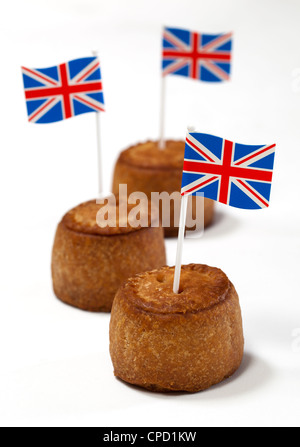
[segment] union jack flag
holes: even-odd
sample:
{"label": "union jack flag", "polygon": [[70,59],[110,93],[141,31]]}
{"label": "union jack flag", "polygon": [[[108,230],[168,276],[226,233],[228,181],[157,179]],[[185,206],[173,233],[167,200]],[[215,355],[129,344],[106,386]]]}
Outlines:
{"label": "union jack flag", "polygon": [[252,146],[235,143],[218,137],[199,133],[187,133],[181,195],[194,195],[198,192],[202,192],[206,197],[234,207],[246,209],[258,209],[268,207],[270,196],[276,144]]}
{"label": "union jack flag", "polygon": [[183,76],[208,82],[220,82],[229,80],[230,76],[231,64],[232,35],[231,33],[215,35],[200,34],[186,30],[171,28],[165,28],[163,35],[163,55],[162,64],[163,76],[170,74]]}
{"label": "union jack flag", "polygon": [[104,111],[104,103],[100,67],[99,61],[97,57],[87,57],[74,60],[52,67],[41,69],[30,69],[22,66],[23,79],[27,109],[28,121],[35,123],[49,123],[63,120],[83,113]]}

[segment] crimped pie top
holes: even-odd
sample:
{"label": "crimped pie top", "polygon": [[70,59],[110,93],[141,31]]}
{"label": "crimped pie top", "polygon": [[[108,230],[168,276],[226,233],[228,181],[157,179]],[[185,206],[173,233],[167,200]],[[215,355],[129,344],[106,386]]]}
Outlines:
{"label": "crimped pie top", "polygon": [[146,168],[169,170],[182,170],[183,165],[185,145],[184,141],[167,140],[165,150],[160,150],[157,141],[149,141],[132,146],[125,150],[120,154],[119,161],[120,162],[141,168],[148,169]]}
{"label": "crimped pie top", "polygon": [[[140,225],[136,227],[132,219],[136,216],[136,212],[132,209],[137,206],[127,204],[127,218],[126,215],[126,211],[120,214],[120,205],[118,199],[116,205],[106,202],[103,204],[97,204],[96,200],[92,200],[81,204],[72,209],[63,217],[62,222],[68,229],[77,232],[92,235],[101,235],[106,236],[126,234],[140,230],[144,226]],[[141,205],[140,210],[141,215],[138,215],[138,220],[143,220],[149,225],[151,221],[151,216],[149,208]],[[152,220],[157,222],[159,216],[152,213]],[[104,206],[107,209],[103,211],[102,216],[99,212]],[[113,218],[116,214],[116,219]],[[98,225],[102,223],[103,226]]]}
{"label": "crimped pie top", "polygon": [[180,289],[179,294],[175,294],[173,291],[174,267],[164,267],[158,270],[139,274],[130,279],[124,284],[120,290],[120,296],[126,300],[128,305],[140,310],[151,313],[160,314],[177,314],[194,313],[208,309],[220,303],[226,299],[233,287],[229,280],[222,270],[204,265],[194,264],[182,266]]}

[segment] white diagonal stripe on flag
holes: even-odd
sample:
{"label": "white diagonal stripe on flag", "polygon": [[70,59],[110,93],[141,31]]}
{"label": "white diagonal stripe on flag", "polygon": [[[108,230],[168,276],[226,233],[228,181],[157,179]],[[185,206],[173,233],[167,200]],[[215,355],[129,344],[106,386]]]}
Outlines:
{"label": "white diagonal stripe on flag", "polygon": [[222,68],[218,66],[214,63],[206,59],[207,60],[202,60],[202,63],[205,68],[211,72],[217,77],[222,79],[222,80],[226,81],[230,79],[230,75],[223,70],[222,69]]}
{"label": "white diagonal stripe on flag", "polygon": [[28,121],[31,122],[35,123],[37,121],[51,109],[62,99],[58,97],[54,98],[51,98],[43,104],[33,112],[31,114],[28,118]]}
{"label": "white diagonal stripe on flag", "polygon": [[[232,39],[232,33],[227,33],[227,34],[220,36],[212,41],[202,46],[202,50],[207,51],[212,51],[216,49],[220,46],[225,44]],[[224,51],[224,53],[228,53],[228,51]],[[221,53],[222,52],[221,50],[217,50]]]}
{"label": "white diagonal stripe on flag", "polygon": [[[57,81],[42,73],[35,69],[29,69],[25,67],[22,67],[22,73],[39,82],[45,84],[45,86],[49,87],[58,86],[59,84]],[[32,87],[29,89],[38,89],[43,88],[43,87]]]}
{"label": "white diagonal stripe on flag", "polygon": [[[177,38],[174,34],[170,33],[167,29],[164,29],[163,37],[167,40],[174,45],[175,45],[181,50],[186,51],[190,50],[190,45],[185,44],[181,39]],[[172,48],[172,50],[176,51],[176,49]]]}
{"label": "white diagonal stripe on flag", "polygon": [[81,93],[81,94],[72,95],[73,99],[74,99],[81,102],[85,105],[94,109],[97,111],[105,111],[104,106],[105,105],[87,95]]}
{"label": "white diagonal stripe on flag", "polygon": [[[205,183],[206,186],[220,179],[216,176],[209,174],[208,174],[191,183],[190,183],[181,189],[181,194],[184,195],[192,190],[195,192],[199,189],[203,187]],[[185,173],[189,174],[192,172],[186,171],[182,171]]]}
{"label": "white diagonal stripe on flag", "polygon": [[[198,154],[200,153],[201,156],[206,157],[207,161],[214,162],[220,165],[221,161],[217,156],[216,156],[208,149],[201,143],[197,140],[189,133],[187,133],[187,135],[186,144]],[[192,146],[195,145],[199,150],[199,152]],[[193,145],[189,144],[191,142]]]}
{"label": "white diagonal stripe on flag", "polygon": [[233,183],[241,190],[252,200],[259,206],[262,208],[265,208],[269,206],[269,204],[268,200],[263,197],[259,192],[250,185],[243,178],[243,181],[235,178],[231,178],[231,182]]}
{"label": "white diagonal stripe on flag", "polygon": [[235,162],[234,165],[242,167],[247,167],[252,164],[260,160],[260,159],[272,154],[275,152],[275,145],[265,145],[267,146],[263,146],[255,151],[251,154],[249,156],[249,154]]}
{"label": "white diagonal stripe on flag", "polygon": [[165,67],[163,71],[163,75],[166,75],[170,73],[168,72],[173,72],[178,70],[188,64],[189,64],[189,60],[185,58],[183,59],[181,59],[177,60],[171,64],[170,64],[166,67]]}
{"label": "white diagonal stripe on flag", "polygon": [[74,77],[70,81],[70,83],[71,85],[76,83],[83,82],[84,82],[85,78],[92,74],[94,71],[100,67],[99,59],[97,57]]}

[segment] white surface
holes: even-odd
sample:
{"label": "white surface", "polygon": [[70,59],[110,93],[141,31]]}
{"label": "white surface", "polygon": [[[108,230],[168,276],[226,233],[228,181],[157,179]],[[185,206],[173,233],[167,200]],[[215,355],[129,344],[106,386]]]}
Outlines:
{"label": "white surface", "polygon": [[[0,21],[1,58],[1,161],[0,170],[1,204],[0,361],[0,425],[191,426],[251,425],[284,426],[299,425],[300,391],[299,211],[300,113],[299,73],[300,61],[300,3],[296,0],[181,0],[123,1],[69,0],[1,2]],[[99,48],[102,67],[107,111],[101,118],[105,186],[110,187],[113,164],[120,150],[133,143],[159,135],[160,53],[161,28],[163,24],[208,32],[234,31],[233,82],[223,85],[209,85],[173,76],[167,78],[166,135],[183,139],[187,125],[195,125],[198,129],[242,143],[278,143],[271,205],[268,210],[255,212],[240,211],[219,206],[215,225],[206,232],[203,239],[185,241],[183,263],[199,262],[220,267],[227,273],[239,292],[243,313],[246,344],[245,360],[239,372],[225,383],[199,394],[167,396],[140,391],[114,379],[108,351],[109,315],[85,313],[62,304],[52,294],[50,275],[50,255],[56,225],[63,214],[74,205],[97,195],[97,154],[94,115],[90,114],[47,126],[27,124],[20,65],[41,67],[88,55],[91,49]],[[167,241],[168,262],[175,263],[176,241]]]}

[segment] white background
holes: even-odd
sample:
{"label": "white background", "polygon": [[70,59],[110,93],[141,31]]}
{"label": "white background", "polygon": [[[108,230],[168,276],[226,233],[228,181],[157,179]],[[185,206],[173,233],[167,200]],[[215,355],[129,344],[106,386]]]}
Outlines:
{"label": "white background", "polygon": [[[0,425],[172,426],[283,426],[300,425],[300,365],[299,234],[300,92],[300,2],[296,0],[46,0],[12,0],[1,3],[0,20],[1,61],[0,156],[1,217],[0,248],[1,277],[0,288]],[[186,125],[195,125],[198,130],[247,144],[277,144],[277,151],[271,205],[267,210],[252,212],[218,206],[215,225],[206,231],[203,239],[185,241],[183,263],[198,262],[222,268],[237,287],[242,307],[246,342],[244,362],[238,373],[231,379],[205,392],[189,395],[168,395],[154,394],[125,385],[114,378],[108,350],[109,315],[83,312],[64,305],[53,296],[50,274],[51,249],[57,223],[67,210],[85,200],[95,198],[97,186],[95,115],[89,114],[51,125],[34,125],[27,122],[20,66],[45,67],[90,54],[91,49],[99,48],[107,112],[101,115],[105,188],[110,188],[113,165],[120,151],[133,143],[158,136],[159,118],[161,31],[163,25],[178,27],[209,33],[234,31],[234,53],[232,83],[211,85],[173,76],[168,77],[166,133],[171,138],[184,138]],[[175,264],[176,239],[167,242],[168,264]]]}

